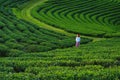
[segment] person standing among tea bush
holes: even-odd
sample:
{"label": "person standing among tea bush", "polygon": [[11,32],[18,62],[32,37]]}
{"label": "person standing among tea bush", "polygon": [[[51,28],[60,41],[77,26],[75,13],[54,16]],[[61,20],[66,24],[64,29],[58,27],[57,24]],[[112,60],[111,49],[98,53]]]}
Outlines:
{"label": "person standing among tea bush", "polygon": [[80,37],[80,34],[77,34],[76,39],[76,45],[74,46],[78,47],[80,44],[80,39],[81,41]]}

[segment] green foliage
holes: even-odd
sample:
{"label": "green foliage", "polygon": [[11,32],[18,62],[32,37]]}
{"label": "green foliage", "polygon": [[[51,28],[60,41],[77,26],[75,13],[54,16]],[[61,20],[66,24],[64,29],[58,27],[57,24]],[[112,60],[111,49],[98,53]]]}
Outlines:
{"label": "green foliage", "polygon": [[7,46],[0,44],[0,57],[3,57],[7,56],[9,52],[9,48]]}
{"label": "green foliage", "polygon": [[18,43],[6,41],[8,42],[5,43],[7,47],[8,46],[10,49],[14,49],[23,50],[24,46]]}
{"label": "green foliage", "polygon": [[0,28],[1,30],[4,26],[5,28],[5,24],[2,22],[0,22]]}
{"label": "green foliage", "polygon": [[8,56],[13,57],[18,57],[20,55],[25,54],[25,52],[15,49],[11,49],[8,55]]}
{"label": "green foliage", "polygon": [[[31,23],[24,20],[19,19],[12,13],[12,9],[10,8],[15,7],[19,5],[23,7],[24,6],[20,5],[22,1],[18,1],[18,0],[14,2],[8,1],[6,1],[5,4],[1,4],[1,6],[8,6],[6,7],[1,7],[4,8],[0,10],[3,13],[0,13],[0,23],[1,21],[0,25],[3,26],[4,26],[0,31],[0,43],[4,43],[9,49],[15,49],[19,51],[19,50],[25,52],[41,52],[51,50],[58,48],[65,48],[73,46],[75,43],[75,41],[73,37],[67,36],[63,34],[58,33],[53,31],[51,31],[44,29],[40,28],[37,26]],[[89,42],[89,38],[88,40],[88,42],[86,38],[85,42],[80,42],[82,43]],[[25,1],[27,0],[23,0],[23,2],[24,4],[24,1],[27,2]],[[18,5],[15,5],[16,4]]]}
{"label": "green foliage", "polygon": [[[37,80],[37,79],[48,80],[48,79],[51,80],[55,79],[60,80],[83,80],[89,79],[92,80],[105,80],[107,79],[112,80],[116,79],[116,80],[120,78],[120,69],[119,58],[120,52],[118,51],[120,42],[119,41],[120,39],[118,38],[112,38],[114,39],[110,39],[96,42],[90,43],[83,45],[79,45],[81,46],[77,48],[75,47],[63,49],[59,49],[51,51],[45,52],[30,53],[22,54],[16,57],[14,57],[0,58],[0,64],[1,67],[4,66],[3,70],[0,71],[10,73],[11,71],[11,75],[8,75],[8,77],[12,77],[14,80],[13,75],[18,76],[16,77],[14,78],[18,80],[21,79],[27,78],[25,77],[19,76],[16,75],[23,74],[32,74],[32,77]],[[3,77],[4,75],[0,75],[1,78],[4,79]],[[28,75],[28,79],[30,78]],[[102,44],[104,45],[99,45]],[[8,74],[4,74],[6,75]],[[111,44],[112,43],[114,44]],[[15,72],[17,73],[14,73]]]}
{"label": "green foliage", "polygon": [[78,48],[74,47],[75,43],[75,36],[73,37],[67,36],[56,32],[43,29],[29,22],[17,18],[12,12],[12,8],[18,8],[22,11],[22,8],[26,8],[26,3],[31,4],[35,3],[29,3],[29,0],[14,0],[16,1],[8,0],[0,0],[0,79],[3,80],[120,80],[120,53],[119,24],[119,0],[97,0],[93,1],[85,0],[78,1],[80,0],[49,0],[43,4],[39,6],[33,8],[30,14],[35,18],[51,25],[55,26],[73,33],[79,33],[84,34],[89,36],[108,37],[118,37],[116,38],[112,38],[94,42],[90,39],[85,38],[81,37],[81,43]]}
{"label": "green foliage", "polygon": [[0,72],[9,73],[10,71],[10,73],[14,72],[14,69],[11,67],[0,67]]}
{"label": "green foliage", "polygon": [[48,46],[44,46],[34,45],[29,45],[25,47],[25,51],[28,52],[41,52],[46,51],[51,49],[52,48]]}
{"label": "green foliage", "polygon": [[[119,36],[120,28],[119,18],[116,17],[119,17],[119,2],[111,1],[112,0],[105,1],[107,0],[99,1],[101,0],[91,1],[88,0],[84,1],[76,1],[78,0],[73,1],[61,0],[62,1],[51,0],[53,1],[49,0],[42,4],[37,6],[32,9],[31,14],[33,17],[45,23],[52,25],[52,26],[60,28],[65,30],[69,32],[75,33],[79,33],[90,36],[104,37],[108,37]],[[117,8],[115,7],[116,5],[117,7]],[[112,6],[109,6],[110,5]]]}
{"label": "green foliage", "polygon": [[10,74],[12,73],[7,74],[3,73],[0,73],[0,79],[5,80],[37,80],[35,77],[35,75],[27,73],[18,73]]}

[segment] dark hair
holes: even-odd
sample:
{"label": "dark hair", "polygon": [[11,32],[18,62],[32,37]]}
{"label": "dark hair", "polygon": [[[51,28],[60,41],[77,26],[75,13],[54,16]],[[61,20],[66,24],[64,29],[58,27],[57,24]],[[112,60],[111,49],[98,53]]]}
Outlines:
{"label": "dark hair", "polygon": [[78,37],[80,37],[80,34],[77,34]]}

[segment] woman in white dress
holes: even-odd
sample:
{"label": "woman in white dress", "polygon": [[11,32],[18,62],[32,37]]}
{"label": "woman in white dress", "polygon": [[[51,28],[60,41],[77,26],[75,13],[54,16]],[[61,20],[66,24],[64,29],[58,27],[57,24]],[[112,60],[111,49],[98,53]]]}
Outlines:
{"label": "woman in white dress", "polygon": [[80,34],[77,34],[76,39],[76,45],[74,46],[78,47],[80,44],[80,39],[81,41],[80,37]]}

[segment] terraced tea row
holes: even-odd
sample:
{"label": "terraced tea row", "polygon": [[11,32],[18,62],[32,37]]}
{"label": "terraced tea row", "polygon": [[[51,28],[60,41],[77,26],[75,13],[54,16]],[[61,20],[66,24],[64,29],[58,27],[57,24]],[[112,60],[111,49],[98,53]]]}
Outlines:
{"label": "terraced tea row", "polygon": [[[91,43],[85,45],[81,45],[77,50],[75,47],[64,49],[59,49],[47,52],[34,53],[20,54],[19,57],[12,57],[0,58],[0,78],[6,79],[9,78],[11,78],[19,80],[19,78],[27,79],[32,80],[32,79],[36,80],[40,79],[45,80],[49,79],[50,80],[55,79],[62,80],[60,79],[72,80],[76,80],[81,79],[79,80],[92,79],[96,79],[100,80],[113,79],[111,80],[117,79],[119,80],[120,78],[120,53],[119,49],[120,49],[119,45],[120,43],[120,39],[114,38],[112,39],[110,39],[97,42]],[[26,74],[26,77],[20,77],[25,74]],[[14,75],[15,77],[15,78],[13,77]],[[99,45],[102,44],[104,45]],[[3,77],[4,75],[4,78]]]}
{"label": "terraced tea row", "polygon": [[71,1],[63,0],[61,1],[51,0],[49,1],[48,1],[42,5],[35,7],[31,12],[31,13],[33,17],[46,23],[62,29],[64,29],[70,32],[75,32],[87,35],[97,36],[101,37],[105,36],[106,37],[115,36],[119,36],[120,33],[119,28],[120,24],[119,19],[120,15],[120,9],[119,2],[108,0],[102,0],[92,1],[94,0],[78,1],[77,0]]}
{"label": "terraced tea row", "polygon": [[[63,34],[58,33],[51,31],[40,28],[37,26],[26,21],[18,19],[13,13],[12,10],[13,7],[17,7],[19,8],[24,7],[21,5],[25,3],[29,0],[17,1],[19,0],[14,1],[10,1],[2,0],[0,2],[1,6],[0,9],[0,52],[1,50],[0,56],[8,56],[8,51],[11,57],[17,54],[19,55],[21,52],[21,54],[25,52],[33,52],[46,51],[58,48],[62,48],[69,47],[74,45],[74,39],[73,37],[69,37]],[[87,39],[83,39],[83,43],[89,42],[87,41]],[[70,43],[72,44],[69,44]]]}
{"label": "terraced tea row", "polygon": [[[4,0],[0,0],[0,79],[5,80],[94,80],[119,80],[120,78],[120,38],[118,37],[117,38],[101,39],[98,41],[89,43],[88,42],[92,41],[91,39],[81,38],[82,39],[81,43],[87,43],[89,44],[81,44],[79,48],[73,47],[75,41],[74,38],[75,38],[74,34],[66,32],[57,28],[54,28],[53,26],[61,28],[66,30],[70,32],[79,33],[83,33],[81,34],[96,36],[101,37],[105,36],[105,37],[120,36],[119,31],[119,9],[119,4],[120,0],[94,0],[96,1],[90,0],[36,0],[7,0],[9,1]],[[95,38],[96,41],[99,38]],[[47,30],[47,28],[51,28]],[[40,52],[45,51],[47,52]]]}
{"label": "terraced tea row", "polygon": [[[118,77],[120,74],[119,74],[120,72],[118,67],[117,70],[118,68],[118,72],[115,68],[117,67],[106,69],[102,69],[102,67],[100,66],[92,66],[80,67],[76,69],[72,70],[74,69],[66,67],[62,68],[64,67],[59,67],[55,66],[57,67],[52,67],[44,68],[46,67],[39,69],[41,68],[37,67],[31,68],[31,67],[27,69],[25,73],[14,73],[12,74],[10,73],[6,75],[6,73],[0,73],[0,78],[4,80],[8,80],[6,79],[13,80],[28,80],[26,79],[31,80],[41,80],[39,79],[45,80],[49,80],[47,79],[51,80],[55,79],[62,80],[77,80],[81,79],[79,80],[92,79],[101,79],[103,80],[110,79],[108,80],[112,79],[112,80],[116,79],[116,80],[118,79],[119,80],[119,77]],[[33,72],[35,74],[27,73],[29,72]],[[34,75],[37,73],[38,73],[38,75]],[[88,69],[91,68],[91,70]],[[85,75],[88,74],[90,75]],[[42,72],[39,72],[40,71]],[[102,77],[99,77],[100,76]]]}

